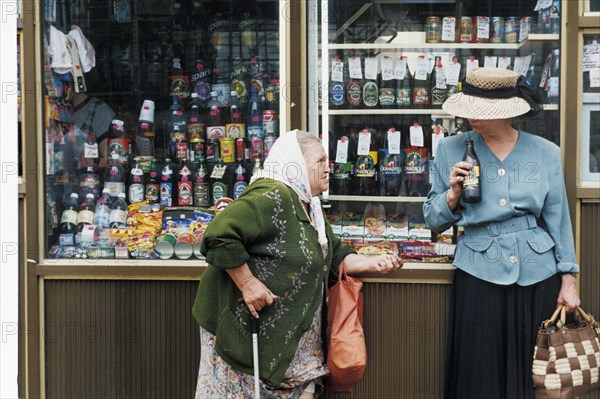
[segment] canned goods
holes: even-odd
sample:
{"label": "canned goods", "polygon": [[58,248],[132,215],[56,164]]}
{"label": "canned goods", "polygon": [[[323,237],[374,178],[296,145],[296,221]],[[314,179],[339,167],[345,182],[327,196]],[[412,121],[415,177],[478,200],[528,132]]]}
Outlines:
{"label": "canned goods", "polygon": [[431,16],[426,19],[425,27],[426,37],[426,43],[438,43],[441,41],[442,27],[442,21],[440,17]]}
{"label": "canned goods", "polygon": [[505,22],[504,39],[504,43],[517,43],[519,30],[519,17],[507,17]]}
{"label": "canned goods", "polygon": [[503,17],[491,17],[491,21],[490,42],[495,43],[501,43],[504,41],[504,37],[505,21]]}
{"label": "canned goods", "polygon": [[182,259],[187,259],[191,257],[193,253],[193,248],[196,240],[193,234],[189,233],[180,234],[174,247],[174,251],[177,258]]}
{"label": "canned goods", "polygon": [[196,258],[200,259],[204,259],[204,257],[201,252],[201,247],[202,237],[198,236],[196,236],[193,248],[193,253]]}
{"label": "canned goods", "polygon": [[264,110],[263,113],[263,130],[265,135],[273,134],[278,135],[278,116],[276,111],[272,110]]}
{"label": "canned goods", "polygon": [[236,152],[236,158],[239,159],[244,159],[245,155],[245,147],[246,147],[244,138],[238,138],[235,140]]}
{"label": "canned goods", "polygon": [[165,233],[157,238],[155,245],[155,251],[161,259],[168,259],[172,257],[174,253],[175,244],[177,243],[177,237],[172,233]]}
{"label": "canned goods", "polygon": [[220,151],[221,159],[226,163],[230,163],[235,162],[235,144],[233,138],[222,138],[220,144]]}
{"label": "canned goods", "polygon": [[458,33],[458,41],[464,43],[473,42],[473,25],[471,17],[464,16],[460,18]]}
{"label": "canned goods", "polygon": [[236,138],[245,137],[246,133],[245,124],[233,123],[231,124],[227,124],[226,127],[226,136],[232,138]]}

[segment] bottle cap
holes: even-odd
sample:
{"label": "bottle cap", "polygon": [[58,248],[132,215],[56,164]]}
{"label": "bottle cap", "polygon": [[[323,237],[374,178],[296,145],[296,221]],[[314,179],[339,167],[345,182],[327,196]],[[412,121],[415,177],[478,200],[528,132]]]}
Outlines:
{"label": "bottle cap", "polygon": [[231,89],[230,95],[233,96],[237,96],[238,93],[236,92],[238,91],[232,90]]}
{"label": "bottle cap", "polygon": [[212,90],[210,94],[212,97],[216,97],[217,96],[217,92],[213,91]]}
{"label": "bottle cap", "polygon": [[70,195],[71,197],[72,198],[78,199],[79,195],[77,193],[73,193]]}
{"label": "bottle cap", "polygon": [[123,121],[118,119],[114,119],[113,121],[112,119],[111,125],[113,130],[117,130],[123,132],[124,130],[124,123]]}
{"label": "bottle cap", "polygon": [[92,198],[92,199],[94,198],[94,194],[92,193],[88,193],[86,196],[86,198]]}
{"label": "bottle cap", "polygon": [[154,119],[155,105],[154,101],[150,100],[144,100],[140,113],[140,115],[139,120],[151,123],[154,123]]}
{"label": "bottle cap", "polygon": [[121,191],[118,195],[118,198],[125,198],[126,196],[126,194],[122,192]]}
{"label": "bottle cap", "polygon": [[193,92],[191,95],[192,98],[198,98],[199,96],[197,92]]}

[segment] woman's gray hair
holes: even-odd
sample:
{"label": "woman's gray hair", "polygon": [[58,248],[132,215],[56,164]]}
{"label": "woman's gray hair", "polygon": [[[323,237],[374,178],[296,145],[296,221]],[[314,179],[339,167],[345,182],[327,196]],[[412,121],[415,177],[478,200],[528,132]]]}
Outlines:
{"label": "woman's gray hair", "polygon": [[305,131],[298,130],[296,134],[297,141],[301,149],[303,155],[306,156],[309,151],[310,153],[311,147],[315,144],[322,145],[320,140],[317,136],[312,134]]}

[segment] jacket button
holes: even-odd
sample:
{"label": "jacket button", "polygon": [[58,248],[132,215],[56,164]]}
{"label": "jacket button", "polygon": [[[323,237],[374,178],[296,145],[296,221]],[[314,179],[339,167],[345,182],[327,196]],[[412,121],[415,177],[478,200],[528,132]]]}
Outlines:
{"label": "jacket button", "polygon": [[502,206],[506,206],[507,202],[507,200],[503,198],[499,200],[499,205]]}
{"label": "jacket button", "polygon": [[498,170],[498,175],[500,176],[504,176],[506,173],[505,169],[501,168],[499,169]]}
{"label": "jacket button", "polygon": [[518,259],[516,256],[513,255],[509,257],[510,262],[514,264],[515,263],[517,263]]}

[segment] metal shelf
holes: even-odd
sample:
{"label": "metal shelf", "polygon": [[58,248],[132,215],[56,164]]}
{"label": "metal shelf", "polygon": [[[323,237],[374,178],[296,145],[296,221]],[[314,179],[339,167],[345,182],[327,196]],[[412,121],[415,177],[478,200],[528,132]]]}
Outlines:
{"label": "metal shelf", "polygon": [[445,116],[450,115],[441,109],[408,109],[350,109],[334,110],[330,109],[328,112],[329,115],[418,115],[438,115]]}
{"label": "metal shelf", "polygon": [[369,196],[340,195],[329,195],[326,199],[333,201],[344,201],[367,202],[386,202],[419,203],[423,203],[426,199],[426,197],[407,197],[405,196],[401,197]]}

